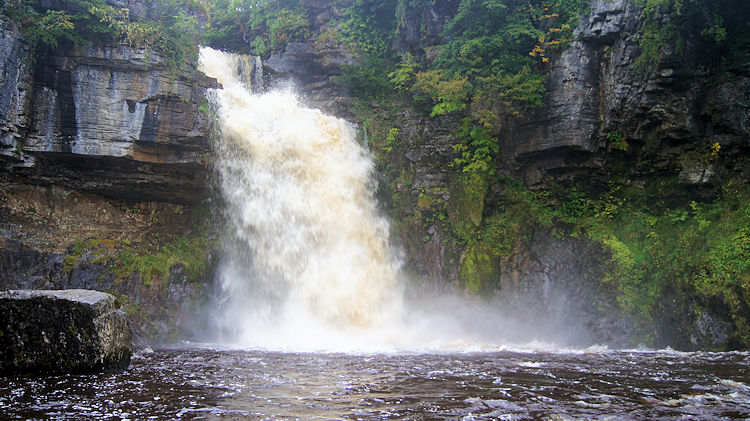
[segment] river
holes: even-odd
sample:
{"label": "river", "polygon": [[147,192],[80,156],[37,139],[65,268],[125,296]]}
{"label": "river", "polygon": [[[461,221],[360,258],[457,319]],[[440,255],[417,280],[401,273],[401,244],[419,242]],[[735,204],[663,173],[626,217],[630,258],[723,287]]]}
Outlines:
{"label": "river", "polygon": [[745,352],[713,353],[684,353],[672,351],[615,351],[599,348],[576,351],[535,350],[421,354],[417,353],[355,354],[335,353],[293,353],[224,349],[207,346],[186,345],[181,347],[142,351],[135,356],[129,369],[120,373],[51,376],[39,378],[0,378],[0,412],[4,418],[61,419],[462,419],[549,420],[594,419],[750,419],[750,354]]}

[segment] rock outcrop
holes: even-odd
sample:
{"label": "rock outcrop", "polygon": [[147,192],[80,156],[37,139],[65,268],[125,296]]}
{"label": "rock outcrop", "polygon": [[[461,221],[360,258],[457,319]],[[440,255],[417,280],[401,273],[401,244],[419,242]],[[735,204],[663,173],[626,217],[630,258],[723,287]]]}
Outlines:
{"label": "rock outcrop", "polygon": [[[642,180],[654,173],[671,173],[678,170],[680,183],[711,189],[733,175],[749,179],[750,164],[743,158],[749,147],[750,129],[747,100],[750,95],[750,62],[722,66],[708,61],[703,51],[707,46],[698,39],[689,39],[683,49],[667,44],[656,67],[638,66],[637,59],[641,53],[637,33],[643,17],[635,2],[626,0],[592,0],[589,15],[583,16],[576,32],[577,38],[551,62],[544,105],[527,118],[512,125],[500,136],[519,173],[529,185],[534,186],[551,179],[589,181],[605,184],[609,176],[613,149],[628,156],[631,162],[646,161],[651,162],[645,172],[635,170],[629,176],[634,180]],[[700,157],[717,141],[728,158],[719,166],[706,164]]]}
{"label": "rock outcrop", "polygon": [[[2,63],[0,92],[0,289],[60,289],[81,288],[111,291],[128,310],[138,346],[172,337],[189,326],[188,318],[206,297],[206,286],[194,278],[188,283],[184,265],[174,259],[162,270],[160,282],[150,282],[131,266],[123,266],[123,257],[133,252],[157,254],[165,243],[174,243],[178,238],[197,237],[195,207],[207,201],[211,168],[210,113],[205,92],[218,84],[196,70],[193,62],[177,70],[153,50],[98,42],[77,46],[62,41],[57,48],[32,52],[12,21],[0,18],[0,56]],[[150,1],[109,1],[114,7],[128,7],[132,18],[143,19],[154,5]],[[76,5],[56,0],[47,0],[43,7],[66,9]]]}
{"label": "rock outcrop", "polygon": [[121,45],[60,46],[33,60],[22,38],[3,22],[0,55],[4,63],[2,88],[0,92],[0,161],[7,175],[24,177],[46,184],[63,185],[112,197],[134,201],[154,200],[196,204],[205,198],[210,155],[208,109],[204,92],[217,84],[196,70],[168,68],[164,58],[153,51]]}
{"label": "rock outcrop", "polygon": [[21,289],[88,289],[103,290],[115,295],[129,316],[136,346],[143,346],[182,334],[192,334],[203,302],[208,298],[210,268],[201,276],[185,270],[185,259],[212,259],[206,250],[195,248],[177,258],[170,258],[156,280],[151,281],[152,274],[134,269],[132,258],[145,259],[164,251],[162,247],[174,247],[182,239],[193,239],[204,235],[202,207],[196,210],[180,205],[158,202],[131,204],[57,186],[47,187],[0,183],[0,290]]}
{"label": "rock outcrop", "polygon": [[[173,258],[159,269],[158,282],[150,282],[154,274],[143,275],[122,258],[159,253],[163,245],[207,235],[202,229],[206,217],[198,217],[209,198],[211,164],[210,113],[205,93],[218,84],[195,69],[195,62],[176,68],[154,50],[127,45],[97,42],[77,46],[62,40],[57,47],[31,52],[16,23],[3,17],[0,22],[0,163],[0,289],[62,289],[81,288],[111,291],[130,315],[138,345],[173,337],[190,323],[186,320],[207,296],[206,287],[193,271],[188,282],[183,259]],[[132,18],[143,18],[155,4],[139,0],[125,2],[111,0],[114,7],[129,7]],[[44,0],[42,7],[65,9],[77,4],[55,0]],[[260,84],[262,72],[249,74],[251,82]],[[206,251],[195,249],[191,255],[205,256]],[[263,69],[255,61],[248,70]]]}
{"label": "rock outcrop", "polygon": [[126,314],[115,307],[115,299],[112,295],[92,290],[12,290],[0,292],[0,313],[3,319],[0,325],[0,373],[41,374],[96,371],[110,369],[122,369],[127,367],[132,353],[131,333]]}

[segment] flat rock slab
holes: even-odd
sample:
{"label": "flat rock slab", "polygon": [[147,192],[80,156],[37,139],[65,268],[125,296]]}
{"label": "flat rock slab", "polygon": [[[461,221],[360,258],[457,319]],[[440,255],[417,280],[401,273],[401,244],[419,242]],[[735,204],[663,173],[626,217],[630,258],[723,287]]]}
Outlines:
{"label": "flat rock slab", "polygon": [[18,290],[0,291],[0,373],[41,374],[100,371],[111,369],[123,369],[128,366],[132,352],[132,335],[126,314],[115,306],[115,298],[111,294],[90,290],[77,289],[73,290]]}

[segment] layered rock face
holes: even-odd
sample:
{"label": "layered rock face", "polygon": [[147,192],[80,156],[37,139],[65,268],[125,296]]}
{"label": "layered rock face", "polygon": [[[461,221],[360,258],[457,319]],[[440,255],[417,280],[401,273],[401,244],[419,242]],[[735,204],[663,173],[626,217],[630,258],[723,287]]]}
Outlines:
{"label": "layered rock face", "polygon": [[[144,346],[149,342],[167,337],[189,324],[187,319],[207,296],[205,279],[187,281],[184,262],[171,257],[155,282],[135,269],[134,257],[142,260],[160,252],[164,244],[174,244],[181,239],[197,237],[206,217],[197,218],[208,198],[211,171],[210,120],[206,90],[218,86],[189,63],[179,69],[169,67],[163,57],[147,49],[97,43],[79,47],[61,42],[58,48],[32,53],[13,22],[0,18],[0,57],[3,62],[0,87],[0,289],[57,289],[80,288],[106,290],[116,294],[131,316],[137,344]],[[132,17],[144,18],[152,2],[132,1],[113,5],[129,7]],[[41,6],[62,9],[70,4],[53,0]]]}
{"label": "layered rock face", "polygon": [[[203,223],[189,207],[161,202],[143,202],[132,204],[58,186],[32,186],[13,183],[0,183],[0,289],[87,289],[104,290],[116,295],[129,315],[136,345],[143,346],[183,333],[192,334],[197,330],[201,307],[209,295],[210,279],[188,279],[184,262],[179,259],[168,260],[158,280],[151,282],[143,278],[148,274],[137,271],[127,264],[128,256],[144,259],[161,252],[164,242],[173,247],[178,238],[200,236]],[[202,258],[206,251],[195,249],[194,253]]]}
{"label": "layered rock face", "polygon": [[0,313],[4,317],[0,327],[0,373],[43,374],[73,372],[87,372],[108,369],[122,369],[127,367],[132,353],[131,333],[126,314],[115,307],[115,298],[109,294],[87,290],[60,290],[46,291],[32,290],[0,292]]}
{"label": "layered rock face", "polygon": [[641,24],[641,13],[632,0],[592,0],[589,14],[583,17],[576,33],[578,38],[552,62],[544,105],[525,121],[517,122],[500,136],[526,183],[535,186],[551,178],[561,180],[589,180],[605,183],[609,175],[613,150],[625,151],[632,161],[647,161],[651,164],[645,171],[636,169],[630,175],[635,180],[648,178],[653,173],[678,173],[682,184],[710,188],[735,175],[748,180],[750,165],[745,159],[727,159],[721,167],[703,162],[695,156],[705,152],[710,144],[718,142],[728,156],[741,158],[749,148],[750,129],[747,100],[750,95],[750,63],[722,67],[707,61],[700,40],[689,40],[683,50],[667,44],[657,67],[637,66],[640,51],[636,34]]}
{"label": "layered rock face", "polygon": [[[528,111],[523,118],[497,125],[504,127],[497,133],[505,162],[500,163],[502,169],[521,177],[530,187],[542,186],[544,182],[575,180],[604,184],[608,182],[613,159],[626,155],[632,161],[647,161],[652,165],[645,169],[633,169],[629,176],[639,183],[654,173],[679,173],[680,183],[711,189],[733,175],[750,179],[750,164],[739,158],[725,160],[721,167],[703,162],[697,157],[716,141],[730,157],[741,157],[749,150],[750,124],[746,100],[750,94],[750,63],[722,66],[706,61],[701,40],[691,38],[681,50],[673,45],[666,45],[657,67],[637,66],[640,51],[637,32],[642,22],[641,12],[633,0],[592,0],[587,14],[583,16],[568,47],[551,58],[543,107]],[[289,44],[284,52],[273,54],[263,65],[271,87],[288,79],[294,80],[310,104],[346,118],[352,118],[350,94],[335,78],[346,64],[359,64],[356,54],[320,35],[343,13],[337,8],[313,1],[305,2],[312,24],[310,40]],[[398,53],[408,52],[428,63],[434,56],[434,46],[444,44],[443,28],[457,12],[459,1],[447,1],[406,9],[402,27],[392,47]],[[455,124],[450,122],[411,116],[407,127],[409,143],[416,136],[422,141],[407,153],[419,173],[442,172],[423,151],[432,148],[430,127]]]}
{"label": "layered rock face", "polygon": [[[497,124],[500,153],[497,171],[522,179],[531,188],[542,188],[550,183],[577,183],[604,191],[613,179],[640,188],[660,177],[673,178],[695,197],[712,197],[727,179],[750,180],[750,161],[744,158],[750,150],[750,126],[747,100],[750,96],[750,73],[748,63],[725,65],[709,61],[703,52],[707,45],[698,38],[687,40],[683,49],[667,44],[656,67],[638,66],[639,48],[638,31],[642,23],[642,13],[633,0],[591,0],[588,13],[580,19],[574,41],[550,59],[543,107],[529,111],[521,118]],[[371,110],[399,129],[399,146],[380,160],[382,197],[392,202],[395,224],[406,252],[407,265],[415,276],[437,285],[460,284],[458,268],[469,251],[451,243],[450,234],[434,215],[448,216],[458,197],[457,174],[451,163],[457,155],[452,148],[460,116],[427,118],[404,108],[395,112],[372,101]],[[503,305],[530,314],[553,327],[575,323],[583,340],[627,346],[632,329],[626,320],[618,320],[615,314],[602,314],[602,308],[617,308],[600,288],[608,259],[607,252],[594,244],[575,238],[558,238],[539,229],[530,241],[514,245],[512,252],[498,263],[495,282]],[[316,103],[345,118],[354,117],[344,106],[330,106],[334,99],[345,106],[349,100],[332,79],[325,80],[323,63],[338,61],[338,52],[328,61],[325,50],[312,41],[294,45],[265,63],[272,78],[299,78],[301,89],[310,98],[317,98],[325,88],[331,98]],[[691,349],[727,346],[727,329],[721,314],[697,313],[687,307],[665,302],[659,312],[656,342]],[[434,58],[434,46],[445,43],[442,28],[455,15],[459,2],[447,1],[407,9],[400,32],[392,47],[397,52],[410,52],[421,64]],[[483,209],[489,215],[503,186],[490,186]],[[722,152],[720,160],[707,159],[712,147],[718,144]]]}
{"label": "layered rock face", "polygon": [[60,47],[34,59],[33,69],[27,67],[31,60],[21,38],[3,23],[0,53],[5,64],[0,113],[2,132],[2,158],[6,173],[46,184],[56,184],[132,201],[154,200],[196,204],[205,198],[209,158],[209,121],[205,90],[217,84],[194,70],[168,69],[163,58],[153,52],[122,45],[110,46]]}
{"label": "layered rock face", "polygon": [[[206,89],[216,85],[193,71],[171,72],[156,54],[123,46],[62,47],[31,63],[22,39],[3,21],[0,52],[3,62],[0,90],[0,160],[7,183],[0,187],[0,212],[3,216],[0,267],[15,275],[0,276],[4,288],[21,279],[26,287],[61,288],[103,285],[129,295],[154,314],[167,295],[170,309],[180,308],[180,294],[200,296],[199,288],[181,281],[180,266],[174,266],[163,289],[143,286],[138,276],[118,285],[97,253],[73,254],[68,246],[75,240],[103,236],[150,242],[166,229],[164,219],[179,214],[172,204],[149,203],[130,213],[126,203],[152,201],[194,204],[204,199],[209,160],[208,120],[202,111]],[[681,51],[668,47],[657,68],[636,69],[640,13],[633,0],[592,0],[588,14],[582,17],[573,42],[550,61],[544,105],[498,130],[500,153],[497,172],[518,177],[534,188],[553,182],[581,181],[605,187],[617,169],[636,188],[653,176],[677,175],[680,183],[701,192],[710,192],[734,175],[749,180],[750,124],[747,100],[750,95],[750,68],[747,63],[728,68],[705,62],[696,43]],[[453,242],[439,220],[424,221],[420,214],[451,208],[457,199],[454,136],[462,116],[427,117],[404,106],[391,127],[400,127],[399,144],[389,155],[380,157],[382,192],[393,204],[409,268],[417,276],[439,285],[459,283],[459,267],[467,252]],[[506,304],[548,320],[578,321],[586,340],[625,345],[628,333],[625,322],[603,318],[595,311],[601,302],[596,288],[604,270],[606,252],[578,239],[560,239],[540,230],[528,244],[516,244],[498,267],[495,281]],[[337,79],[347,64],[358,64],[357,55],[324,36],[344,10],[323,0],[304,0],[311,23],[311,36],[264,60],[250,55],[236,58],[254,91],[293,81],[309,105],[355,120],[350,92]],[[392,50],[410,53],[425,63],[435,58],[435,47],[444,43],[443,28],[457,12],[459,0],[450,0],[408,9]],[[675,309],[675,320],[665,330],[688,325],[684,347],[719,346],[727,338],[716,318],[702,313],[696,320],[681,320]],[[86,231],[65,210],[73,199],[79,203],[93,229]],[[708,146],[718,142],[726,159],[714,163],[704,159]],[[483,209],[490,213],[503,186],[489,186]],[[148,2],[126,2],[133,16],[148,14]],[[58,235],[40,230],[46,216],[54,217]],[[386,106],[373,102],[370,111],[393,118]],[[121,237],[116,223],[127,218],[128,228]],[[64,259],[75,256],[76,267],[63,269]],[[101,201],[80,191],[107,195]],[[179,219],[185,231],[191,222]],[[19,180],[35,186],[18,186]],[[150,321],[141,319],[144,330]]]}

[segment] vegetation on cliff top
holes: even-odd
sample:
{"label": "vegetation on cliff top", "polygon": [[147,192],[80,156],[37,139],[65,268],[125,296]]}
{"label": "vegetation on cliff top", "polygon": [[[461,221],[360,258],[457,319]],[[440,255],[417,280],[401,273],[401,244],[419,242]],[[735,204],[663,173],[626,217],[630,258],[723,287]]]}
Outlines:
{"label": "vegetation on cliff top", "polygon": [[642,11],[643,23],[638,33],[641,52],[637,65],[651,67],[656,65],[666,47],[673,46],[679,51],[685,50],[686,44],[699,40],[708,44],[705,52],[717,61],[726,63],[731,60],[747,58],[750,50],[750,21],[748,17],[750,10],[746,0],[637,0],[636,3]]}
{"label": "vegetation on cliff top", "polygon": [[[731,336],[728,346],[740,348],[750,345],[750,292],[747,234],[750,199],[747,188],[741,181],[729,181],[717,197],[697,196],[679,185],[675,174],[651,181],[643,188],[619,181],[614,173],[608,192],[586,185],[556,186],[548,183],[544,190],[534,191],[498,172],[499,126],[509,119],[522,118],[528,110],[541,104],[548,58],[570,38],[578,15],[588,2],[516,2],[463,0],[443,34],[447,42],[422,56],[406,53],[395,59],[392,52],[362,51],[365,66],[352,68],[344,77],[365,105],[377,98],[381,113],[361,113],[368,128],[368,139],[381,153],[381,166],[392,191],[390,199],[396,219],[395,228],[407,242],[422,238],[413,227],[423,226],[424,231],[441,228],[443,243],[458,251],[458,278],[468,290],[479,293],[495,291],[503,258],[521,249],[536,229],[552,231],[561,237],[585,238],[600,245],[612,257],[601,287],[613,298],[617,308],[601,307],[602,312],[623,312],[633,322],[639,342],[650,343],[656,338],[659,318],[698,317],[702,311],[727,315]],[[642,50],[639,62],[652,67],[666,48],[697,40],[713,46],[711,59],[728,60],[747,53],[750,23],[740,11],[746,6],[735,1],[709,2],[704,1],[638,0],[645,21],[637,34]],[[386,135],[401,133],[399,121],[383,114],[391,104],[410,104],[415,112],[429,118],[450,113],[461,117],[454,133],[457,170],[449,193],[423,187],[415,201],[409,201],[403,186],[411,183],[412,170],[395,163],[391,169],[388,156],[404,142],[385,141]],[[391,44],[403,21],[394,15],[378,44]],[[623,134],[613,131],[606,136],[616,151],[629,150]],[[711,147],[705,152],[711,161],[719,158],[719,148]],[[363,9],[370,3],[361,0],[351,7]],[[420,8],[426,3],[413,0],[407,6]],[[671,198],[654,203],[654,197]]]}
{"label": "vegetation on cliff top", "polygon": [[53,9],[42,7],[37,0],[14,0],[6,2],[3,12],[18,23],[21,31],[29,42],[32,49],[41,54],[41,48],[57,47],[60,42],[71,42],[75,44],[82,44],[106,42],[123,42],[135,47],[143,47],[154,50],[164,56],[170,68],[177,69],[187,60],[197,58],[197,47],[200,36],[200,28],[198,17],[206,13],[203,2],[190,0],[173,0],[153,3],[146,20],[138,20],[131,16],[128,8],[116,8],[108,4],[103,0],[72,0],[64,3],[64,7]]}
{"label": "vegetation on cliff top", "polygon": [[[498,171],[499,135],[504,122],[522,117],[542,102],[549,59],[572,39],[579,15],[586,10],[588,0],[461,0],[442,34],[444,43],[413,51],[395,51],[392,47],[405,26],[407,12],[433,6],[434,0],[356,0],[332,2],[344,12],[331,20],[317,41],[341,43],[357,54],[360,64],[349,66],[339,80],[349,85],[364,109],[375,99],[388,106],[403,105],[425,118],[447,115],[456,116],[454,174],[449,193],[436,188],[421,189],[415,201],[393,187],[390,203],[396,208],[396,228],[438,226],[460,254],[458,276],[468,290],[477,293],[494,291],[502,258],[519,249],[536,229],[550,230],[562,237],[585,238],[601,245],[612,257],[603,285],[614,297],[619,309],[632,318],[645,342],[654,338],[654,318],[674,310],[664,303],[675,298],[690,304],[693,315],[707,309],[727,314],[733,333],[729,346],[746,348],[750,341],[750,192],[741,181],[729,181],[715,198],[693,197],[678,186],[674,176],[657,179],[642,188],[614,180],[605,193],[583,185],[549,186],[536,192]],[[6,3],[5,13],[17,20],[32,45],[56,46],[62,39],[76,43],[95,42],[98,36],[156,49],[176,64],[195,53],[201,17],[205,18],[203,41],[223,48],[265,56],[285,50],[287,43],[311,38],[312,19],[301,0],[234,0],[158,2],[155,14],[145,21],[132,21],[125,10],[116,9],[101,0],[75,0],[64,10],[44,10],[34,0],[17,0]],[[744,0],[635,0],[643,15],[643,24],[636,35],[642,51],[639,61],[643,66],[655,66],[667,47],[681,48],[697,39],[711,46],[711,58],[718,62],[746,56],[750,48],[750,22]],[[206,269],[186,255],[206,245],[194,237],[144,254],[126,248],[118,260],[119,273],[139,273],[146,282],[167,277],[169,266],[178,261],[189,261],[188,271]],[[408,185],[413,175],[408,168],[393,168],[385,164],[398,148],[404,148],[402,123],[390,109],[385,116],[360,110],[365,132],[393,185]],[[623,134],[612,132],[606,138],[626,150]],[[654,202],[653,197],[677,198]]]}
{"label": "vegetation on cliff top", "polygon": [[256,54],[267,58],[272,53],[283,51],[288,42],[305,40],[310,34],[309,29],[310,23],[300,0],[280,0],[276,1],[266,0],[255,1],[241,0],[215,0],[207,3],[210,10],[210,19],[205,28],[203,41],[207,44],[226,49]]}

